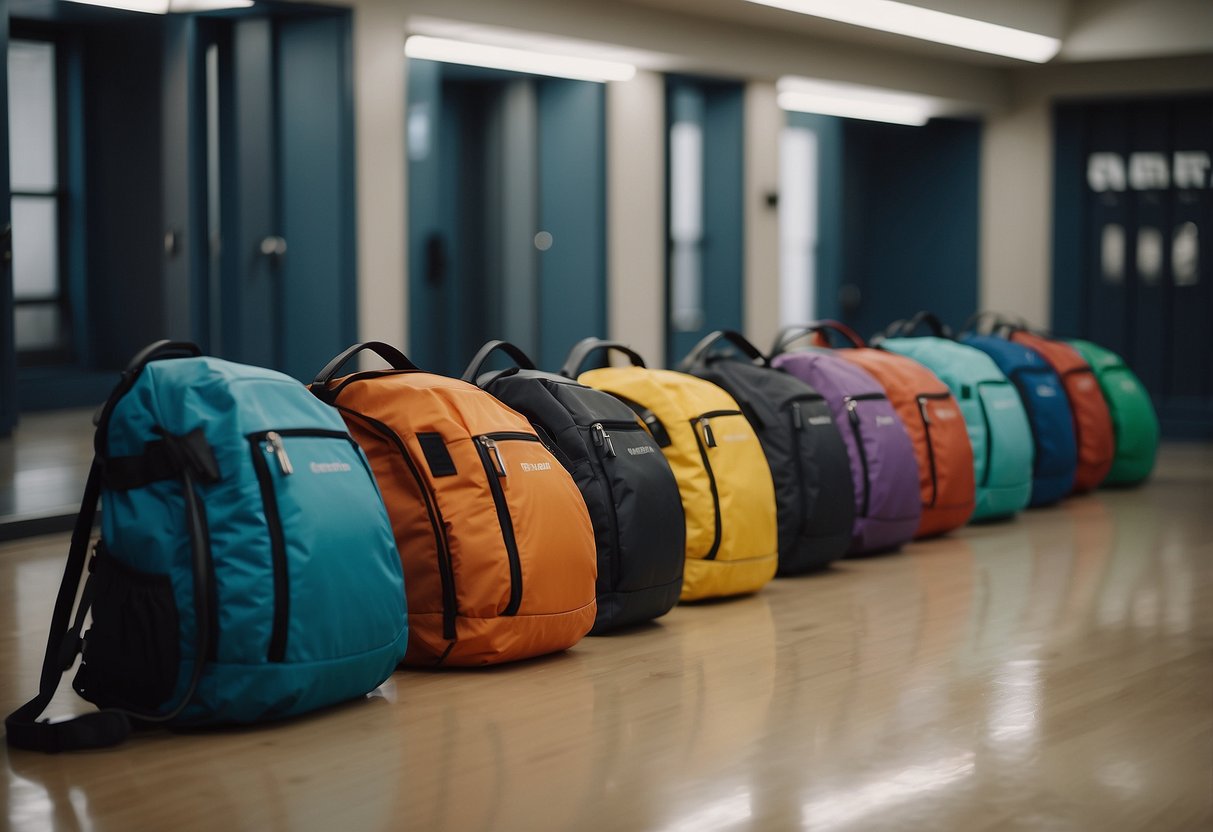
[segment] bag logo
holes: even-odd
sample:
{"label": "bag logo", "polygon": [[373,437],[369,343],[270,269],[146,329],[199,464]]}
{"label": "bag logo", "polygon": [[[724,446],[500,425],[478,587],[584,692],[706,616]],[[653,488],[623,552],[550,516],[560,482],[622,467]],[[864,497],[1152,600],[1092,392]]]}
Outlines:
{"label": "bag logo", "polygon": [[1055,397],[1057,394],[1056,388],[1051,385],[1045,384],[1040,384],[1036,389],[1036,394],[1040,397]]}
{"label": "bag logo", "polygon": [[1085,392],[1091,390],[1095,385],[1094,379],[1088,377],[1084,377],[1078,380],[1077,385],[1078,389]]}
{"label": "bag logo", "polygon": [[635,448],[628,448],[627,450],[630,455],[636,456],[654,453],[657,451],[651,446],[646,445]]}
{"label": "bag logo", "polygon": [[1018,404],[1018,400],[1008,399],[1003,399],[994,402],[993,407],[996,410],[1007,410],[1015,408]]}
{"label": "bag logo", "polygon": [[310,462],[310,469],[312,473],[317,474],[348,472],[352,470],[351,464],[343,462]]}
{"label": "bag logo", "polygon": [[745,442],[750,440],[752,436],[745,434],[729,434],[722,437],[723,441],[734,442]]}
{"label": "bag logo", "polygon": [[519,464],[522,471],[527,472],[551,470],[552,466],[550,462],[540,462],[536,463],[520,462]]}
{"label": "bag logo", "polygon": [[808,419],[809,425],[818,426],[829,424],[834,420],[829,416],[815,416]]}
{"label": "bag logo", "polygon": [[887,426],[895,424],[895,419],[890,416],[878,415],[875,420],[876,426]]}
{"label": "bag logo", "polygon": [[958,415],[956,410],[952,408],[944,408],[942,409],[937,409],[933,414],[935,417],[947,420],[955,418]]}
{"label": "bag logo", "polygon": [[1127,379],[1121,381],[1120,385],[1123,392],[1134,394],[1139,393],[1138,388],[1135,383]]}

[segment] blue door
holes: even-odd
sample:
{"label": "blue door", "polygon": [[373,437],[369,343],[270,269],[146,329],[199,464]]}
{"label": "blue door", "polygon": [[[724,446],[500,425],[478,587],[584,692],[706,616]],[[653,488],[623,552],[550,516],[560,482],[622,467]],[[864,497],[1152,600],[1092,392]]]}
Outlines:
{"label": "blue door", "polygon": [[676,77],[667,83],[667,231],[668,235],[666,365],[676,364],[705,334],[718,329],[741,329],[744,318],[744,207],[743,196],[744,174],[744,87],[741,83]]}
{"label": "blue door", "polygon": [[426,370],[458,375],[483,341],[501,337],[522,347],[542,367],[555,369],[576,339],[605,333],[605,97],[600,84],[414,60],[409,63],[407,154],[409,170],[410,355]]}
{"label": "blue door", "polygon": [[[9,170],[7,76],[7,61],[0,62],[0,436],[7,436],[16,424],[17,414],[16,373],[16,355],[12,277],[11,272],[12,252],[11,243],[12,239]],[[8,55],[8,0],[0,0],[0,54]]]}
{"label": "blue door", "polygon": [[306,13],[209,17],[186,16],[169,24],[165,105],[166,326],[170,333],[197,340],[214,354],[237,361],[276,368],[305,381],[356,337],[356,281],[350,37],[349,11],[322,9]]}
{"label": "blue door", "polygon": [[1208,252],[1213,215],[1213,97],[1207,96],[1064,104],[1056,107],[1053,289],[1054,329],[1063,334],[1077,334],[1115,350],[1132,366],[1154,398],[1165,435],[1178,438],[1213,437],[1213,331],[1207,324],[1213,313],[1213,273]]}

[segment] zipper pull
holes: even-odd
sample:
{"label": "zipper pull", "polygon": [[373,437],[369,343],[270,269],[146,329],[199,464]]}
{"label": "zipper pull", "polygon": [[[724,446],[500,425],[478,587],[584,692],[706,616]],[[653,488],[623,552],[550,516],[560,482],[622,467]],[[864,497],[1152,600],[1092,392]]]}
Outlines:
{"label": "zipper pull", "polygon": [[860,423],[860,419],[857,413],[857,402],[853,399],[847,399],[847,406],[848,416],[852,425],[858,426]]}
{"label": "zipper pull", "polygon": [[931,418],[930,418],[926,399],[920,397],[918,400],[921,414],[924,424],[931,425]]}
{"label": "zipper pull", "polygon": [[482,445],[488,452],[494,463],[494,469],[499,478],[505,478],[507,475],[506,469],[497,444],[486,436],[482,436],[478,438]]}
{"label": "zipper pull", "polygon": [[707,417],[701,417],[699,421],[702,429],[707,447],[715,447],[716,443],[709,421]]}
{"label": "zipper pull", "polygon": [[283,475],[289,475],[294,473],[292,465],[288,456],[281,436],[276,432],[271,431],[265,435],[266,445],[265,450],[267,454],[272,454],[276,455],[279,466]]}
{"label": "zipper pull", "polygon": [[792,406],[793,424],[795,430],[803,430],[804,424],[801,409],[799,402],[794,402]]}
{"label": "zipper pull", "polygon": [[605,452],[608,457],[615,457],[616,453],[613,444],[612,438],[601,423],[596,423],[592,426],[594,433],[594,445],[605,448]]}

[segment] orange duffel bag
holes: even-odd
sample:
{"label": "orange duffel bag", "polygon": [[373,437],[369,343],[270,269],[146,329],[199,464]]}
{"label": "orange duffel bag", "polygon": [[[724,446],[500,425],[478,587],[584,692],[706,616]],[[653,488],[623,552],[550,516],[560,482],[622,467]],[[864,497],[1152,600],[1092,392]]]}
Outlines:
{"label": "orange duffel bag", "polygon": [[1040,354],[1060,377],[1070,404],[1078,448],[1078,460],[1072,493],[1082,493],[1098,487],[1111,471],[1115,456],[1115,435],[1111,414],[1093,369],[1076,349],[1064,341],[1032,332],[1024,324],[1004,321],[997,329],[997,333]]}
{"label": "orange duffel bag", "polygon": [[889,351],[868,347],[862,338],[850,328],[837,321],[824,320],[805,326],[786,327],[778,336],[772,353],[777,353],[807,335],[813,335],[813,345],[830,349],[829,332],[843,336],[850,348],[837,350],[836,354],[861,367],[880,383],[912,440],[918,462],[923,509],[915,539],[942,534],[965,524],[974,512],[976,489],[972,447],[960,409],[946,384],[919,362]]}
{"label": "orange duffel bag", "polygon": [[[559,651],[574,645],[589,631],[595,620],[596,547],[593,530],[582,496],[570,475],[525,418],[473,384],[419,370],[399,350],[376,341],[352,346],[322,369],[311,386],[313,393],[339,410],[370,462],[389,512],[404,572],[410,637],[404,663],[423,666],[495,664]],[[336,374],[347,361],[367,349],[389,362],[393,369],[358,372],[337,379]]]}

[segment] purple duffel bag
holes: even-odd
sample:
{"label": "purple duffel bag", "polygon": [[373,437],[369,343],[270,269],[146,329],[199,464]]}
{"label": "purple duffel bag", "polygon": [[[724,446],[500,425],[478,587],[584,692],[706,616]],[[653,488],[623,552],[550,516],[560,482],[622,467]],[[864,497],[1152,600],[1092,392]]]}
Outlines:
{"label": "purple duffel bag", "polygon": [[919,523],[922,510],[918,466],[911,439],[881,386],[869,373],[856,365],[826,351],[806,350],[778,354],[771,363],[812,386],[825,397],[841,433],[849,456],[855,489],[856,511],[850,555],[867,554],[895,549],[912,539]]}

